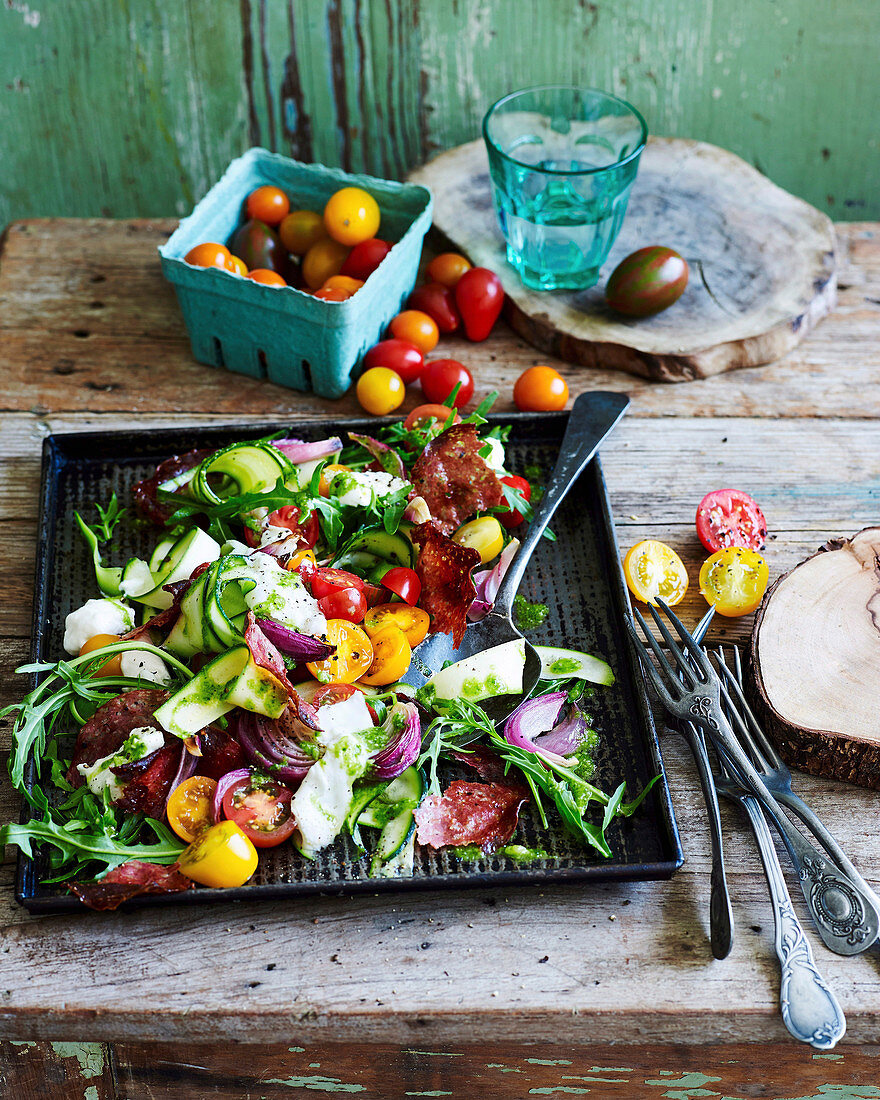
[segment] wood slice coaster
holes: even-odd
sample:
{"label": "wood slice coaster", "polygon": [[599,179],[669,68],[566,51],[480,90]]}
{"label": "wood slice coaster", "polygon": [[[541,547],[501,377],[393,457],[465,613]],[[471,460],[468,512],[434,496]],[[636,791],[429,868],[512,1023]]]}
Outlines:
{"label": "wood slice coaster", "polygon": [[780,578],[765,596],[754,623],[751,644],[751,698],[759,718],[787,762],[807,772],[880,789],[880,527],[870,527],[849,539],[835,539]]}
{"label": "wood slice coaster", "polygon": [[[484,142],[477,141],[452,149],[411,174],[410,179],[433,190],[435,226],[474,262],[498,273],[507,292],[506,315],[515,330],[538,349],[579,365],[619,369],[660,381],[687,381],[775,360],[793,348],[836,303],[835,234],[830,218],[778,187],[737,156],[712,145],[686,139],[652,138],[644,151],[623,227],[595,286],[586,291],[533,291],[524,287],[505,257],[505,244],[494,214]],[[632,251],[651,244],[667,245],[682,254],[692,266],[689,284],[680,300],[668,310],[649,318],[627,319],[614,314],[604,305],[603,288],[612,269]],[[701,261],[709,294],[694,261]]]}

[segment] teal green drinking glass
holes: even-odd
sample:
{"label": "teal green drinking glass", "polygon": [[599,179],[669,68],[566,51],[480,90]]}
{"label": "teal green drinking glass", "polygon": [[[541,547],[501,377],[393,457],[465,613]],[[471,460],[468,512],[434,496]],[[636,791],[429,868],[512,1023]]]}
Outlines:
{"label": "teal green drinking glass", "polygon": [[495,207],[507,245],[507,257],[525,285],[537,290],[586,288],[595,284],[601,267],[621,227],[647,135],[646,123],[637,110],[621,99],[598,90],[550,84],[512,93],[495,102],[482,121]]}

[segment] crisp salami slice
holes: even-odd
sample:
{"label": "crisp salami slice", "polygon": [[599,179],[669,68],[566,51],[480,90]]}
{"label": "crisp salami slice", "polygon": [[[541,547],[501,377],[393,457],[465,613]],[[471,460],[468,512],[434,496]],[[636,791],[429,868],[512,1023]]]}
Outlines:
{"label": "crisp salami slice", "polygon": [[[153,718],[154,711],[170,697],[167,691],[148,689],[136,689],[120,695],[101,706],[79,731],[71,764],[67,774],[68,781],[75,787],[81,786],[84,781],[77,769],[78,764],[93,764],[98,760],[117,751],[134,729],[144,727],[162,729]],[[170,739],[166,734],[166,745]]]}
{"label": "crisp salami slice", "polygon": [[436,848],[452,845],[477,845],[489,852],[510,840],[517,825],[519,809],[528,796],[524,788],[500,783],[472,783],[455,780],[442,795],[431,795],[425,798],[415,813],[418,843]]}
{"label": "crisp salami slice", "polygon": [[416,494],[424,498],[437,525],[443,533],[448,534],[477,513],[505,506],[505,499],[499,478],[478,453],[484,445],[473,424],[457,424],[447,429],[428,444],[413,466],[410,478]]}
{"label": "crisp salami slice", "polygon": [[175,866],[168,867],[145,861],[130,860],[111,871],[99,882],[69,882],[67,887],[87,906],[96,910],[112,910],[133,897],[144,894],[158,894],[180,892],[193,888],[194,882],[177,871]]}
{"label": "crisp salami slice", "polygon": [[154,753],[133,764],[112,769],[124,786],[123,796],[115,800],[115,805],[126,812],[143,813],[148,816],[161,819],[164,815],[167,798],[181,762],[181,754],[187,750],[179,739],[166,734],[166,744]]}
{"label": "crisp salami slice", "polygon": [[295,717],[311,730],[320,730],[316,709],[299,695],[290,683],[281,653],[263,632],[256,622],[253,612],[248,611],[247,624],[244,634],[244,639],[256,664],[272,673],[277,677],[288,691],[289,705],[285,713],[288,719]]}
{"label": "crisp salami slice", "polygon": [[467,750],[453,750],[448,754],[459,762],[467,766],[477,773],[481,779],[503,781],[505,774],[504,761],[490,748],[478,744],[470,746]]}
{"label": "crisp salami slice", "polygon": [[216,726],[209,726],[199,734],[199,744],[201,755],[197,761],[195,774],[219,780],[224,774],[246,767],[248,762],[242,747],[232,735]]}
{"label": "crisp salami slice", "polygon": [[467,625],[467,612],[477,593],[471,575],[472,569],[481,562],[478,550],[456,543],[440,532],[432,521],[415,526],[410,533],[411,540],[420,548],[415,570],[422,584],[419,604],[431,617],[430,632],[451,633],[456,648],[461,644]]}
{"label": "crisp salami slice", "polygon": [[195,468],[201,461],[213,452],[209,450],[200,450],[196,449],[177,456],[173,456],[159,464],[154,476],[135,483],[132,489],[132,495],[138,511],[153,523],[163,526],[173,510],[168,504],[158,502],[157,494],[159,485],[173,477]]}

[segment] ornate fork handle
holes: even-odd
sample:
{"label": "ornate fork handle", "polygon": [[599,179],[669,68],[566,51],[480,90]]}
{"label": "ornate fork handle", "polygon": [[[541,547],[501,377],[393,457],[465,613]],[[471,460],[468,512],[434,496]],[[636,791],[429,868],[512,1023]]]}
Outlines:
{"label": "ornate fork handle", "polygon": [[781,967],[780,1008],[784,1023],[794,1037],[820,1050],[832,1049],[845,1033],[846,1023],[841,1007],[816,967],[809,944],[791,903],[770,832],[758,803],[751,796],[745,795],[736,788],[725,784],[720,787],[723,793],[741,804],[749,816],[761,855],[774,909],[775,947]]}
{"label": "ornate fork handle", "polygon": [[880,935],[880,924],[877,913],[850,878],[809,842],[785,815],[742,749],[721,710],[720,703],[709,694],[692,696],[688,710],[691,719],[704,727],[717,747],[731,764],[733,770],[768,813],[781,835],[798,876],[805,901],[821,938],[830,949],[841,955],[858,954],[870,947]]}

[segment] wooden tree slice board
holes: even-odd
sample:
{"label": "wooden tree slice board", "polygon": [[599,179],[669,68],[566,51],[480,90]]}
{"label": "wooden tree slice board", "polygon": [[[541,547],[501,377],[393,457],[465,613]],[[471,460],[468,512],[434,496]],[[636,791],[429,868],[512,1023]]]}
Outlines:
{"label": "wooden tree slice board", "polygon": [[880,527],[869,527],[849,539],[834,539],[780,578],[766,594],[755,619],[751,641],[750,696],[758,717],[788,763],[807,772],[880,789],[880,567]]}
{"label": "wooden tree slice board", "polygon": [[[652,138],[643,153],[623,226],[595,287],[585,291],[533,291],[523,286],[513,268],[506,263],[505,244],[494,213],[484,142],[477,141],[449,150],[411,174],[410,179],[433,190],[435,226],[475,263],[489,267],[499,275],[507,293],[506,314],[513,328],[538,349],[579,365],[617,369],[661,381],[687,381],[775,360],[794,348],[836,302],[835,233],[829,217],[781,189],[734,154],[708,144],[686,139]],[[654,243],[673,247],[691,263],[691,279],[683,295],[671,309],[649,318],[629,319],[613,314],[604,304],[602,288],[616,264],[635,249]],[[703,284],[693,261],[700,260],[711,295]]]}

